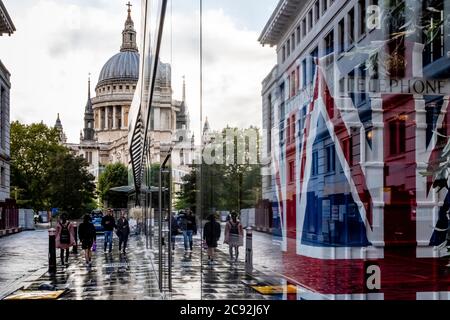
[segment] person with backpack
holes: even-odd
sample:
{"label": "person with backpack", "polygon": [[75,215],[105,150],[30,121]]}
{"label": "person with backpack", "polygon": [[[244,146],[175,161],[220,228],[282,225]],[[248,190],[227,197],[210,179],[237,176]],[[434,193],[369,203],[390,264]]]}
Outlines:
{"label": "person with backpack", "polygon": [[121,211],[121,216],[117,222],[116,226],[117,232],[117,234],[119,238],[119,254],[123,248],[122,254],[126,254],[126,249],[129,236],[130,232],[129,222],[125,215],[125,211]]}
{"label": "person with backpack", "polygon": [[209,221],[204,225],[203,236],[203,240],[206,242],[208,254],[208,264],[210,265],[214,264],[215,253],[215,249],[217,248],[221,233],[221,228],[220,224],[216,220],[215,214],[211,214],[208,219]]}
{"label": "person with backpack", "polygon": [[[60,248],[60,253],[62,267],[63,265],[68,264],[70,247],[76,245],[74,227],[72,223],[68,219],[66,214],[62,214],[58,223],[56,227],[56,248]],[[65,253],[65,259],[64,256],[64,251]]]}
{"label": "person with backpack", "polygon": [[[231,215],[231,219],[226,223],[225,230],[225,236],[224,243],[229,245],[230,261],[238,262],[239,252],[239,247],[243,245],[243,228],[241,222],[237,218],[237,213],[232,211]],[[234,260],[233,257],[233,251],[235,251]]]}
{"label": "person with backpack", "polygon": [[92,224],[90,215],[84,215],[83,222],[79,225],[78,230],[78,235],[82,245],[82,249],[83,249],[85,253],[86,264],[89,268],[92,263],[92,248],[96,240],[96,230],[93,224]]}
{"label": "person with backpack", "polygon": [[116,226],[115,220],[112,214],[113,214],[112,210],[108,208],[107,214],[102,219],[101,225],[103,226],[104,230],[104,252],[106,253],[107,247],[109,244],[109,253],[112,253],[113,231]]}

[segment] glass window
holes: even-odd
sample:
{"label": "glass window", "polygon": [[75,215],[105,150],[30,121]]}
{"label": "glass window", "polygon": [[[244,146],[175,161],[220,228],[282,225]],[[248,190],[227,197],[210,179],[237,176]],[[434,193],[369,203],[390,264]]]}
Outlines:
{"label": "glass window", "polygon": [[354,9],[352,9],[349,11],[348,18],[348,29],[349,45],[351,45],[354,43],[355,37],[355,16]]}
{"label": "glass window", "polygon": [[344,52],[345,48],[345,22],[343,18],[339,23],[338,25],[339,43],[339,47],[338,52],[340,53]]}
{"label": "glass window", "polygon": [[319,171],[318,151],[314,151],[312,154],[312,174],[313,176],[318,175]]}
{"label": "glass window", "polygon": [[358,1],[359,13],[359,32],[360,36],[364,35],[366,32],[366,25],[367,27],[366,20],[366,13],[367,15],[366,9],[366,5],[365,0],[360,0]]}

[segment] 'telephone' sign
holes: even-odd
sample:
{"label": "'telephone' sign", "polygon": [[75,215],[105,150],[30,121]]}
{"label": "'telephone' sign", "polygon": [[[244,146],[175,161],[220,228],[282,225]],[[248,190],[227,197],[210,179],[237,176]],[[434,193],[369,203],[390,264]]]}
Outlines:
{"label": "'telephone' sign", "polygon": [[345,78],[341,79],[340,90],[342,94],[347,92],[350,93],[370,93],[393,94],[406,94],[429,95],[450,95],[450,82],[447,80],[423,79],[416,78],[412,79],[370,79],[359,77],[355,77],[353,78]]}

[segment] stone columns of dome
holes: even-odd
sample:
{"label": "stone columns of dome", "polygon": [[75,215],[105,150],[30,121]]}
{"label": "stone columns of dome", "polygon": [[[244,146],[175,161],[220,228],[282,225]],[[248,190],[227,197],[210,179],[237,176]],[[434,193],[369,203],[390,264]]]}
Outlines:
{"label": "stone columns of dome", "polygon": [[120,107],[121,111],[121,128],[122,130],[126,128],[127,124],[125,122],[125,107],[123,106]]}
{"label": "stone columns of dome", "polygon": [[109,112],[108,107],[106,107],[104,108],[105,112],[105,124],[104,129],[107,130],[109,129]]}
{"label": "stone columns of dome", "polygon": [[116,108],[118,107],[114,106],[112,107],[113,111],[113,129],[117,129],[117,119]]}

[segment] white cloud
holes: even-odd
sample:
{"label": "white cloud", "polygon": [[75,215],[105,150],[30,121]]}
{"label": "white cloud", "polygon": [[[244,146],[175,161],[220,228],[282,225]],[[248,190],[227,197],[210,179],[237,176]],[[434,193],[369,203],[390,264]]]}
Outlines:
{"label": "white cloud", "polygon": [[[203,71],[204,91],[203,102],[204,117],[208,116],[212,129],[219,129],[229,125],[243,127],[254,125],[261,127],[261,82],[270,71],[276,62],[276,58],[273,48],[264,48],[257,42],[258,32],[238,28],[236,23],[220,9],[216,10],[209,10],[204,13],[204,41],[203,45],[204,64]],[[196,16],[173,14],[173,79],[180,79],[184,73],[188,78],[188,102],[190,109],[192,125],[198,137],[199,126],[199,21],[197,12]],[[179,92],[181,83],[173,83],[175,93]],[[167,47],[162,54],[162,59],[171,55]],[[167,41],[170,36],[166,34],[166,45],[168,45]]]}

